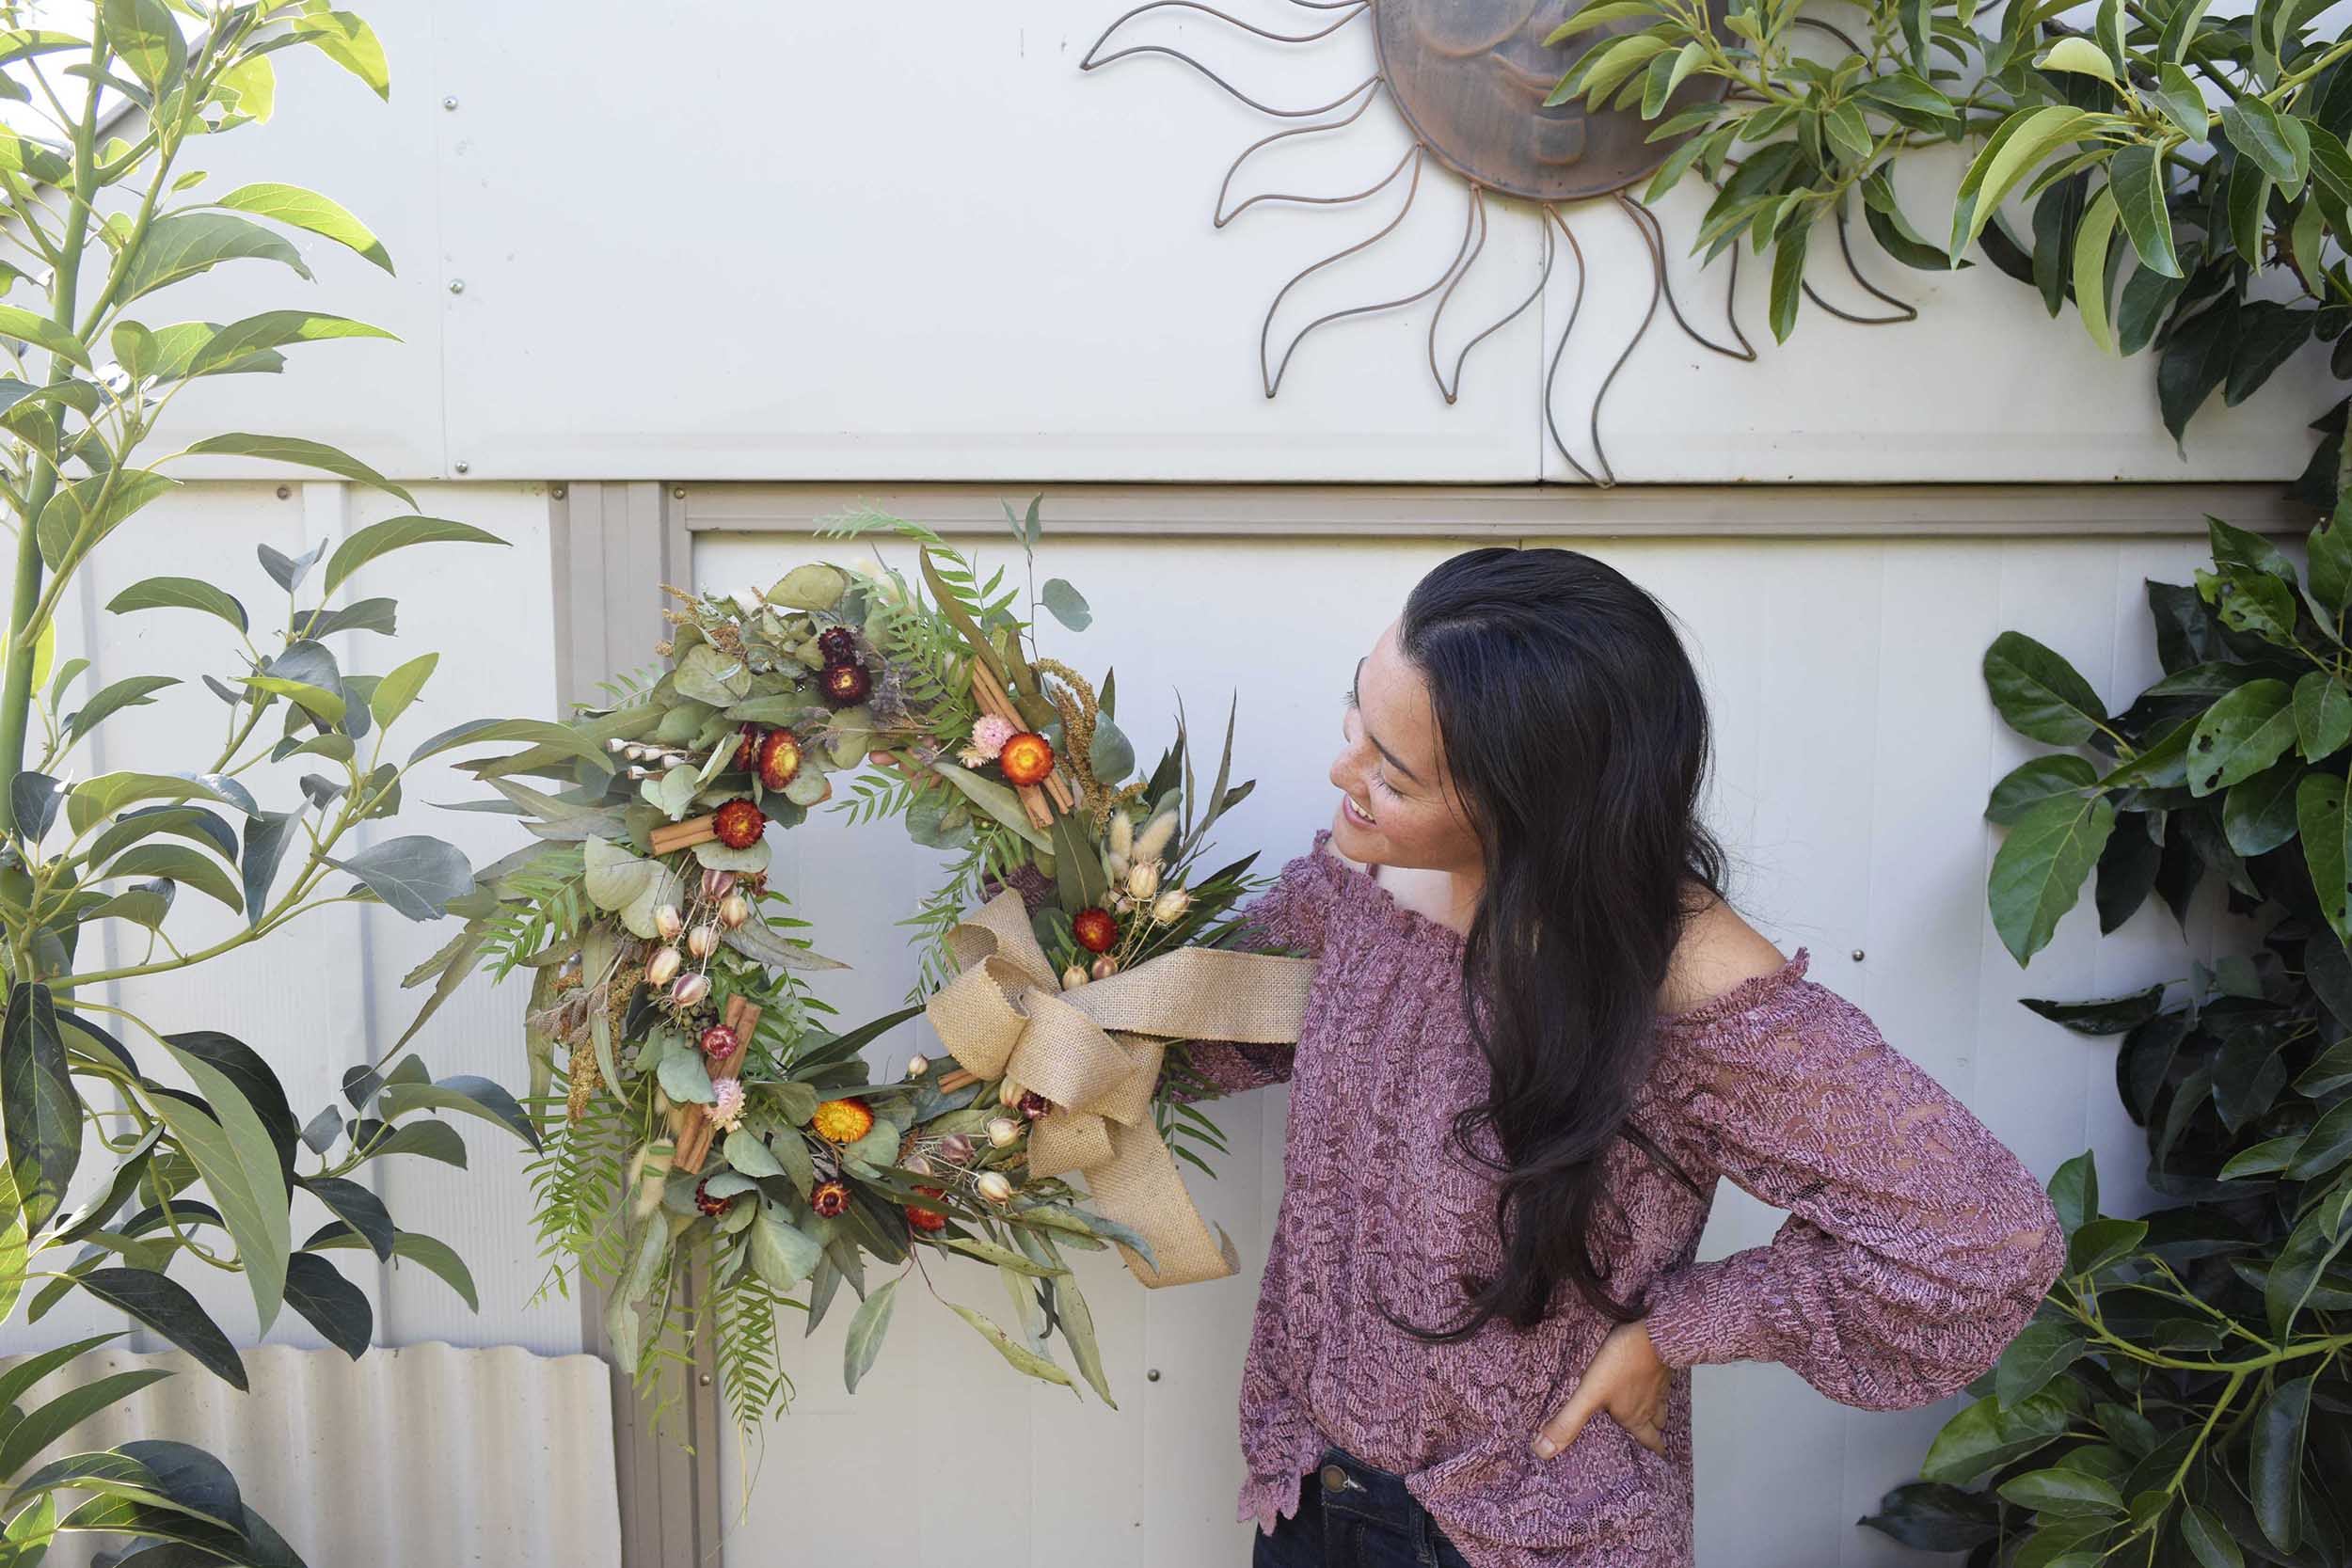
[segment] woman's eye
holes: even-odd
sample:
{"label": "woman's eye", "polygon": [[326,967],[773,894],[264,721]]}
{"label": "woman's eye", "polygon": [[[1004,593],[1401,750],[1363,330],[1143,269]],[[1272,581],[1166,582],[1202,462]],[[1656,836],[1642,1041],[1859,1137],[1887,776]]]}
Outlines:
{"label": "woman's eye", "polygon": [[1372,784],[1378,789],[1392,796],[1397,793],[1381,773],[1375,772],[1372,777]]}
{"label": "woman's eye", "polygon": [[1352,710],[1358,706],[1358,700],[1356,690],[1352,687],[1343,690],[1343,707]]}

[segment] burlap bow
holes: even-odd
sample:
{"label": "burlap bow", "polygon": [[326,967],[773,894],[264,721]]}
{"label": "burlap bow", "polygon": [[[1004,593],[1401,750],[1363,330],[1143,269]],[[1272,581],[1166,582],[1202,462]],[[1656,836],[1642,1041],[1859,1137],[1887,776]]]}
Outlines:
{"label": "burlap bow", "polygon": [[1031,1174],[1043,1178],[1083,1171],[1095,1211],[1136,1231],[1152,1247],[1156,1269],[1130,1247],[1120,1248],[1131,1270],[1147,1286],[1186,1283],[1233,1275],[1239,1263],[1221,1227],[1212,1239],[1152,1122],[1151,1106],[1167,1041],[1191,1038],[1281,1044],[1296,1040],[1315,965],[1311,960],[1216,949],[1183,947],[1065,993],[1037,940],[1019,892],[1008,889],[953,929],[947,941],[961,972],[927,1003],[927,1015],[946,1049],[963,1068],[990,1081],[1006,1076],[1052,1101],[1056,1110],[1030,1124],[1028,1158]]}

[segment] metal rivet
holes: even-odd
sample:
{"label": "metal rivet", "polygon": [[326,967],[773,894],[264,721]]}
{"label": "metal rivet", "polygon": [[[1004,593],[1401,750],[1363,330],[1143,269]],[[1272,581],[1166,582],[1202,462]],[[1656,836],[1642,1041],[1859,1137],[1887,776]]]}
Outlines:
{"label": "metal rivet", "polygon": [[465,284],[463,280],[453,278],[448,285],[448,292],[453,294],[462,294],[465,291]]}
{"label": "metal rivet", "polygon": [[1161,1380],[1161,1370],[1155,1367],[1147,1370],[1147,1381],[1155,1382]]}
{"label": "metal rivet", "polygon": [[699,1386],[709,1387],[713,1382],[713,1375],[708,1372],[704,1372],[697,1375],[697,1383]]}
{"label": "metal rivet", "polygon": [[567,486],[561,483],[551,485],[550,494],[554,499],[564,499],[567,494]]}
{"label": "metal rivet", "polygon": [[278,499],[290,499],[292,492],[290,485],[281,484],[276,487],[276,494]]}
{"label": "metal rivet", "polygon": [[458,461],[453,466],[454,471],[459,474],[464,474],[469,472],[469,464],[465,461]]}
{"label": "metal rivet", "polygon": [[453,96],[447,96],[442,101],[442,105],[445,110],[455,110],[458,106],[458,99]]}
{"label": "metal rivet", "polygon": [[1856,948],[1851,951],[1851,960],[1857,962],[1864,961],[1866,956],[1864,949]]}
{"label": "metal rivet", "polygon": [[673,494],[674,498],[682,499],[686,498],[687,492],[685,486],[674,487]]}

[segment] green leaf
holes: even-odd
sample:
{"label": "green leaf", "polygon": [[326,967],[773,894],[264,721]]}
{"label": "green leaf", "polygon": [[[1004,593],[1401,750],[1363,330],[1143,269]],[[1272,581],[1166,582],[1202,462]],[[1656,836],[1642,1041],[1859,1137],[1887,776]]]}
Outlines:
{"label": "green leaf", "polygon": [[220,863],[184,845],[150,843],[136,846],[115,860],[105,873],[107,879],[166,879],[197,888],[239,913],[246,911],[241,889]]}
{"label": "green leaf", "polygon": [[1091,621],[1091,611],[1085,597],[1065,579],[1056,578],[1048,580],[1043,586],[1041,596],[1045,607],[1062,626],[1074,632],[1085,630]]}
{"label": "green leaf", "polygon": [[2058,920],[2076,903],[2083,884],[2097,863],[2115,823],[2115,809],[2104,797],[2086,800],[2064,797],[2048,800],[2026,812],[2013,826],[1995,855],[1989,879],[1989,899],[1995,928],[2017,961],[2025,965],[2052,937]]}
{"label": "green leaf", "polygon": [[438,654],[429,653],[400,665],[379,682],[369,702],[371,714],[379,727],[389,727],[415,700],[437,667]]}
{"label": "green leaf", "polygon": [[225,803],[228,799],[204,783],[181,777],[123,771],[99,775],[77,785],[69,792],[66,810],[69,825],[76,834],[86,832],[96,823],[128,806],[143,800],[175,801],[196,800]]}
{"label": "green leaf", "polygon": [[848,1392],[854,1393],[859,1382],[874,1363],[889,1326],[898,1276],[895,1276],[866,1295],[850,1323],[844,1348],[845,1383]]}
{"label": "green leaf", "polygon": [[2223,825],[2225,840],[2236,854],[2251,860],[2290,841],[2296,834],[2296,785],[2305,769],[2302,764],[2291,758],[2229,788],[2224,800]]}
{"label": "green leaf", "polygon": [[322,593],[329,595],[359,567],[390,551],[428,543],[470,543],[504,546],[506,541],[484,530],[460,522],[420,515],[407,515],[389,519],[359,529],[344,539],[327,562]]}
{"label": "green leaf", "polygon": [[2251,1433],[2249,1471],[2250,1499],[2257,1523],[2270,1544],[2291,1554],[2300,1545],[2302,1537],[2301,1471],[2313,1377],[2308,1375],[2279,1384],[2257,1410]]}
{"label": "green leaf", "polygon": [[1054,1363],[1037,1354],[1014,1340],[998,1325],[982,1314],[951,1301],[948,1306],[995,1348],[1009,1365],[1032,1377],[1066,1386],[1074,1386],[1068,1373]]}
{"label": "green leaf", "polygon": [[95,545],[144,506],[178,486],[177,482],[151,470],[125,470],[112,477],[99,476],[75,480],[59,488],[42,509],[37,528],[37,539],[44,564],[54,572],[69,569]]}
{"label": "green leaf", "polygon": [[2334,1202],[2312,1203],[2290,1233],[2264,1284],[2265,1314],[2273,1338],[2284,1338],[2296,1317],[2312,1302],[2325,1274],[2352,1235],[2352,1226],[2331,1225],[2337,1218]]}
{"label": "green leaf", "polygon": [[810,1275],[823,1252],[818,1243],[785,1219],[779,1210],[763,1202],[758,1216],[749,1228],[751,1266],[761,1280],[777,1291],[788,1291]]}
{"label": "green leaf", "polygon": [[293,18],[292,28],[294,37],[316,47],[324,55],[358,77],[384,100],[389,101],[389,72],[383,48],[367,23],[353,12],[319,10]]}
{"label": "green leaf", "polygon": [[2331,755],[2352,738],[2352,694],[2326,672],[2314,670],[2300,677],[2295,686],[2293,699],[2298,753],[2306,760],[2315,762]]}
{"label": "green leaf", "polygon": [[2233,146],[2250,157],[2273,180],[2290,188],[2299,184],[2305,174],[2304,162],[2296,155],[2294,137],[2274,107],[2260,98],[2251,95],[2225,103],[2220,110],[2220,119]]}
{"label": "green leaf", "polygon": [[1953,1485],[1967,1485],[1989,1472],[2040,1449],[2065,1432],[2069,1418],[2068,1407],[2054,1394],[2045,1390],[2003,1412],[1990,1394],[1962,1410],[1946,1424],[1932,1442],[1920,1472],[1925,1480]]}
{"label": "green leaf", "polygon": [[10,990],[4,1020],[0,1018],[0,1128],[5,1130],[11,1184],[24,1228],[36,1234],[61,1205],[80,1158],[83,1130],[82,1104],[74,1088],[49,988],[37,983],[19,983]]}
{"label": "green leaf", "polygon": [[92,369],[88,348],[69,330],[21,307],[0,303],[0,335],[25,341],[85,370]]}
{"label": "green leaf", "polygon": [[2201,1568],[2245,1568],[2243,1553],[2219,1516],[2201,1505],[2185,1499],[2180,1533]]}
{"label": "green leaf", "polygon": [[124,707],[151,705],[152,692],[181,684],[177,677],[146,675],[130,677],[111,684],[97,693],[68,721],[67,728],[71,738],[78,740],[107,717]]}
{"label": "green leaf", "polygon": [[2086,331],[2104,351],[2115,352],[2109,315],[2107,267],[2111,239],[2118,216],[2112,185],[2101,189],[2091,201],[2075,233],[2073,277],[2076,304]]}
{"label": "green leaf", "polygon": [[2113,85],[2117,85],[2114,68],[2106,52],[2090,39],[2080,36],[2068,36],[2061,39],[2032,62],[2040,70],[2089,74]]}
{"label": "green leaf", "polygon": [[1790,223],[1776,234],[1769,292],[1768,323],[1777,341],[1785,342],[1793,329],[1804,283],[1804,272],[1810,232],[1809,216]]}
{"label": "green leaf", "polygon": [[541,1147],[538,1132],[531,1117],[501,1085],[477,1075],[453,1075],[430,1083],[416,1079],[393,1079],[381,1091],[380,1108],[387,1121],[426,1108],[450,1110],[470,1115],[506,1128],[535,1151]]}
{"label": "green leaf", "polygon": [[81,1289],[151,1328],[241,1392],[249,1386],[240,1356],[222,1331],[187,1290],[159,1273],[135,1268],[97,1269],[80,1278]]}
{"label": "green leaf", "polygon": [[166,577],[143,579],[117,594],[105,607],[111,613],[125,613],[156,608],[183,608],[199,610],[227,621],[242,632],[248,629],[247,614],[239,600],[209,583],[194,578]]}
{"label": "green leaf", "polygon": [[2005,196],[2026,173],[2057,147],[2088,135],[2092,128],[2108,123],[2108,118],[2070,106],[2051,105],[2013,114],[1995,131],[1965,172],[1959,192],[1948,255],[1955,263],[1990,220]]}
{"label": "green leaf", "polygon": [[2319,906],[2339,941],[2352,945],[2352,882],[2347,882],[2347,856],[2352,853],[2352,816],[2346,816],[2347,793],[2344,777],[2316,771],[2307,774],[2297,786],[2296,802],[2298,832]]}
{"label": "green leaf", "polygon": [[2029,1472],[2004,1483],[1996,1490],[2003,1498],[2049,1518],[2122,1513],[2123,1501],[2113,1484],[2093,1474],[2061,1466]]}
{"label": "green leaf", "polygon": [[384,329],[348,318],[296,309],[280,309],[255,314],[222,328],[194,356],[183,375],[196,377],[261,351],[291,343],[343,338],[371,337],[398,341],[395,335]]}
{"label": "green leaf", "polygon": [[2291,689],[2282,680],[2266,678],[2251,681],[2217,700],[2199,720],[2189,740],[2188,784],[2192,795],[2203,798],[2268,768],[2294,743],[2296,732]]}
{"label": "green leaf", "polygon": [[1638,18],[1655,18],[1658,14],[1657,7],[1649,0],[1606,0],[1606,4],[1584,4],[1554,29],[1543,41],[1546,48],[1556,47],[1580,31],[1615,21]]}
{"label": "green leaf", "polygon": [[2194,145],[2204,145],[2210,140],[2210,110],[2193,80],[2178,64],[2168,62],[2160,67],[2157,87],[2152,95],[2161,113]]}
{"label": "green leaf", "polygon": [[2087,740],[2106,719],[2105,708],[2089,684],[2061,656],[2021,632],[2008,631],[1999,635],[1989,647],[1983,660],[1983,672],[1991,696],[2006,722],[2024,736],[2054,745],[2072,746]]}
{"label": "green leaf", "polygon": [[940,1243],[944,1246],[1003,1268],[1009,1268],[1021,1274],[1035,1277],[1051,1277],[1068,1271],[1041,1263],[1018,1252],[973,1237],[948,1237]]}
{"label": "green leaf", "polygon": [[166,1039],[165,1047],[190,1079],[213,1114],[167,1096],[156,1096],[156,1108],[182,1149],[196,1165],[238,1247],[238,1256],[256,1304],[259,1326],[264,1333],[275,1320],[285,1291],[286,1260],[292,1250],[288,1190],[276,1146],[264,1123],[231,1079],[217,1067]]}
{"label": "green leaf", "polygon": [[409,920],[423,921],[441,918],[451,902],[473,890],[473,874],[466,856],[454,847],[426,835],[405,835],[370,846],[345,860],[328,860],[328,863],[358,878],[387,905]]}
{"label": "green leaf", "polygon": [[520,741],[590,762],[608,774],[613,767],[599,740],[570,725],[541,720],[477,720],[456,725],[428,738],[410,755],[409,766],[461,746]]}
{"label": "green leaf", "polygon": [[330,1342],[355,1361],[368,1350],[373,1330],[373,1313],[366,1295],[348,1280],[327,1259],[305,1252],[290,1256],[284,1299]]}
{"label": "green leaf", "polygon": [[933,762],[933,770],[953,784],[986,814],[1033,846],[1050,854],[1054,852],[1054,842],[1029,821],[1013,789],[998,782],[982,776],[947,757]]}
{"label": "green leaf", "polygon": [[78,1383],[26,1414],[0,1435],[0,1476],[16,1477],[41,1449],[87,1419],[151,1384],[171,1375],[167,1369],[135,1369]]}
{"label": "green leaf", "polygon": [[186,65],[185,39],[170,10],[159,0],[100,0],[100,12],[106,27],[106,41],[140,81],[158,95],[182,78]]}
{"label": "green leaf", "polygon": [[2070,1236],[2066,1272],[2071,1275],[2091,1275],[2131,1255],[2144,1242],[2150,1228],[2146,1221],[2101,1217],[2089,1220]]}
{"label": "green leaf", "polygon": [[1994,1368],[1996,1399],[2001,1409],[2010,1409],[2039,1392],[2056,1376],[2086,1352],[2086,1342],[2071,1323],[2055,1322],[2030,1323],[2004,1351]]}
{"label": "green leaf", "polygon": [[[304,466],[332,473],[389,494],[410,507],[417,504],[412,495],[365,464],[336,448],[300,437],[231,433],[200,439],[185,450],[189,455],[219,454],[250,456]],[[331,594],[337,579],[330,565],[326,593]],[[393,519],[372,527],[384,528],[406,519]],[[337,553],[338,560],[352,542],[348,539]],[[353,539],[370,531],[363,528]]]}
{"label": "green leaf", "polygon": [[2155,149],[2137,143],[2121,150],[2108,165],[2109,183],[2105,189],[2111,194],[2126,232],[2142,265],[2167,277],[2183,277],[2174,243],[2164,179],[2164,165]]}
{"label": "green leaf", "polygon": [[[10,1318],[25,1285],[29,1253],[27,1225],[9,1163],[0,1159],[0,1322]],[[128,1163],[132,1167],[144,1171],[145,1160],[135,1154]],[[60,1235],[77,1228],[71,1223],[61,1228]],[[108,1194],[112,1200],[108,1212],[122,1199]],[[151,1131],[145,1147],[151,1147],[153,1135]]]}
{"label": "green leaf", "polygon": [[295,247],[275,232],[240,217],[215,212],[167,213],[151,220],[143,245],[132,255],[117,302],[121,305],[206,271],[222,262],[241,259],[264,259],[283,262],[307,281],[313,276]]}
{"label": "green leaf", "polygon": [[219,198],[215,205],[281,221],[345,245],[389,274],[395,270],[384,245],[358,218],[325,196],[296,185],[270,182],[246,184]]}
{"label": "green leaf", "polygon": [[2282,1170],[2288,1180],[2308,1180],[2327,1175],[2352,1157],[2352,1100],[2346,1100],[2329,1110],[2310,1131]]}

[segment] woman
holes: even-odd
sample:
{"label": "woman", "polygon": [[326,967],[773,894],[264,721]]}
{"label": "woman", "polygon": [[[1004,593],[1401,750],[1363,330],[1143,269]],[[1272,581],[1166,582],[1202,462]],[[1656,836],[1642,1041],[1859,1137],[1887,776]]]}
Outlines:
{"label": "woman", "polygon": [[[1255,1567],[1687,1568],[1692,1560],[1690,1366],[1750,1358],[1783,1361],[1827,1396],[1866,1409],[1915,1407],[1955,1391],[1992,1365],[2059,1273],[2065,1238],[2047,1196],[2016,1158],[1851,1005],[1807,977],[1808,949],[1786,958],[1723,901],[1721,851],[1695,817],[1708,731],[1696,675],[1659,604],[1605,563],[1565,550],[1482,548],[1453,557],[1424,578],[1354,673],[1332,784],[1342,792],[1332,823],[1247,911],[1254,940],[1318,958],[1312,999],[1296,1048],[1196,1042],[1192,1063],[1225,1090],[1292,1082],[1282,1199],[1242,1381],[1243,1518],[1259,1521]],[[1707,1263],[1692,1259],[1719,1175],[1790,1213],[1772,1243]]]}

